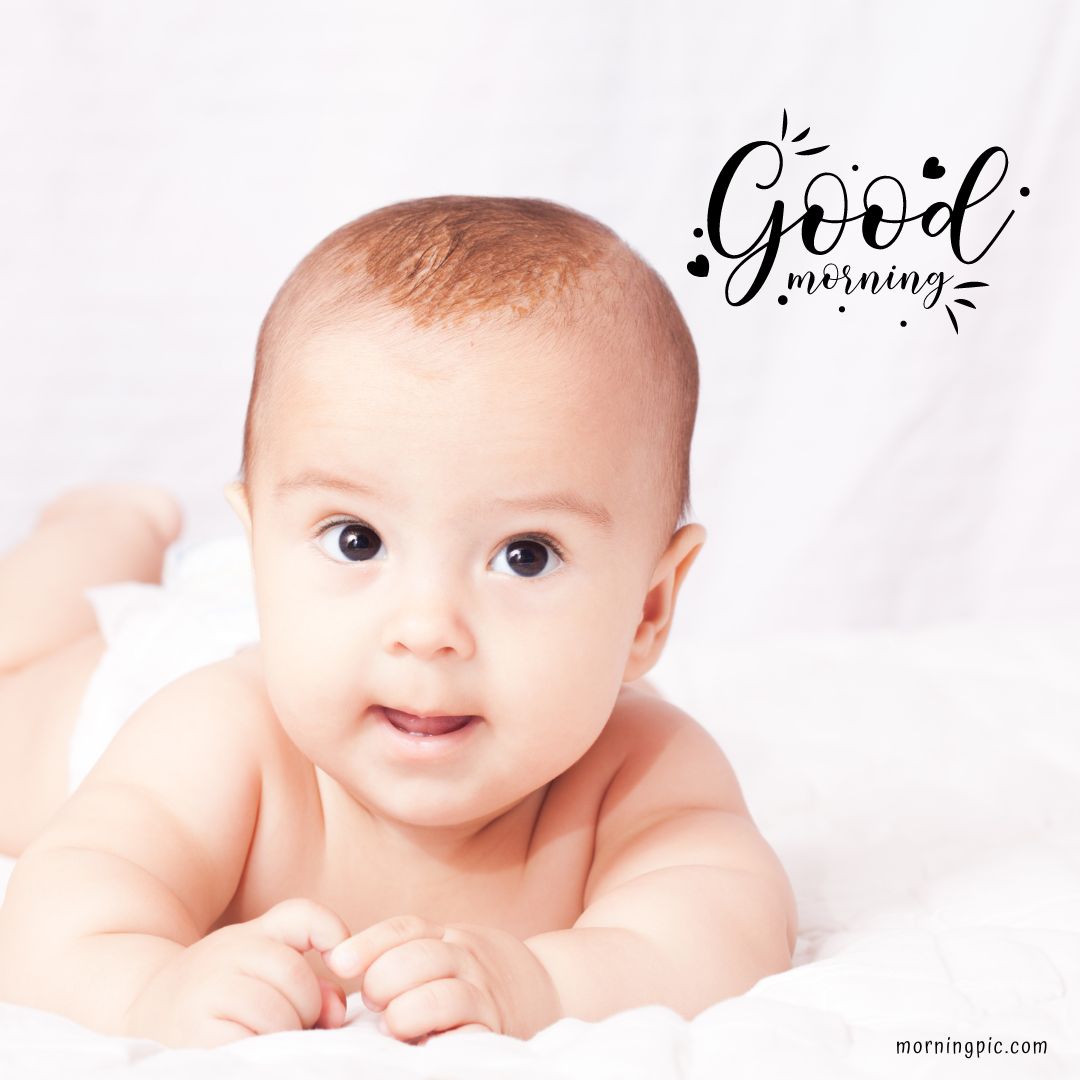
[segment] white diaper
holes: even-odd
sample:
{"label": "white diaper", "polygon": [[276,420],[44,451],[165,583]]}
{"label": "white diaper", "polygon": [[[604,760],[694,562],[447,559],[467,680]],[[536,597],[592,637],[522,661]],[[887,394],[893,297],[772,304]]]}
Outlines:
{"label": "white diaper", "polygon": [[163,686],[192,670],[226,658],[260,638],[249,550],[245,535],[190,544],[179,542],[166,550],[161,585],[133,581],[90,587],[83,592],[94,608],[107,648],[90,680],[79,711],[69,749],[69,793],[79,785],[126,720]]}

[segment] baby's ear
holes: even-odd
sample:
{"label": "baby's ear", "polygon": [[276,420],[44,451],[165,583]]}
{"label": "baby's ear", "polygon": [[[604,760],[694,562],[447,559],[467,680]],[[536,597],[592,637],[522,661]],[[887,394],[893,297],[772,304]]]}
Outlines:
{"label": "baby's ear", "polygon": [[643,606],[642,619],[637,628],[623,682],[631,681],[651,669],[661,654],[672,624],[677,596],[688,571],[703,546],[707,536],[706,530],[700,524],[692,523],[684,526],[676,532],[658,563]]}
{"label": "baby's ear", "polygon": [[223,489],[224,495],[243,525],[250,541],[251,537],[251,515],[246,493],[242,483],[234,481],[225,485]]}

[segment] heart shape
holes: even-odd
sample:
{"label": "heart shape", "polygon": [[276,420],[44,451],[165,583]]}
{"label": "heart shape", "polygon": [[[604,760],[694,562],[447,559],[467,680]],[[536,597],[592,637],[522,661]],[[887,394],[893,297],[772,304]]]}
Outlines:
{"label": "heart shape", "polygon": [[923,168],[923,177],[930,179],[938,179],[945,175],[945,169],[941,166],[937,157],[933,156],[926,159]]}
{"label": "heart shape", "polygon": [[694,277],[706,277],[709,272],[709,262],[707,258],[704,254],[698,254],[695,260],[687,263],[687,269]]}

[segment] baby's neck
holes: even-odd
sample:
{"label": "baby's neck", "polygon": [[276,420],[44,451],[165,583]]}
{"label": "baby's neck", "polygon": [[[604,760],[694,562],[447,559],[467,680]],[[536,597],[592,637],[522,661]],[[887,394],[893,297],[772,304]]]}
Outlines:
{"label": "baby's neck", "polygon": [[[454,825],[422,826],[383,815],[359,802],[333,778],[316,767],[315,771],[327,828],[336,834],[326,836],[327,848],[344,853],[361,849],[367,858],[375,858],[383,865],[366,867],[366,871],[394,874],[396,879],[415,874],[439,877],[448,872],[499,872],[511,865],[524,866],[551,782],[514,804],[473,821]],[[371,838],[373,843],[358,842],[359,837]]]}

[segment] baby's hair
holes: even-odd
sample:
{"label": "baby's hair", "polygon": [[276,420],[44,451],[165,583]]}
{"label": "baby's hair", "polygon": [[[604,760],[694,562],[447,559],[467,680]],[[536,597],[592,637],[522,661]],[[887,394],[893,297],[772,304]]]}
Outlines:
{"label": "baby's hair", "polygon": [[478,319],[495,326],[537,318],[537,333],[570,332],[583,327],[599,328],[614,344],[615,362],[637,374],[644,393],[642,430],[657,446],[665,542],[690,517],[689,460],[698,399],[698,365],[693,339],[672,294],[660,276],[612,230],[590,216],[551,201],[533,198],[446,195],[400,202],[374,210],[333,231],[298,264],[275,296],[260,328],[245,426],[240,479],[251,496],[251,479],[262,447],[264,418],[274,385],[299,352],[294,345],[321,331],[368,320],[377,325],[390,312],[408,312],[416,328],[449,328]]}

